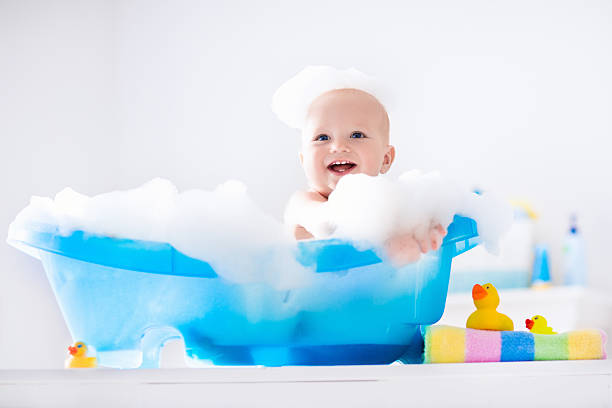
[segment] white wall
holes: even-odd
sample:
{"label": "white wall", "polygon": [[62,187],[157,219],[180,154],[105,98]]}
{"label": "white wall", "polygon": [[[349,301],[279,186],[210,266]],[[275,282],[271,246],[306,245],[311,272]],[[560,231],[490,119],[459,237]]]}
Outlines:
{"label": "white wall", "polygon": [[30,195],[51,196],[67,185],[91,194],[114,188],[118,185],[117,125],[114,111],[113,68],[113,8],[104,2],[12,2],[2,1],[0,6],[0,186],[2,193],[0,203],[0,298],[0,367],[61,367],[71,339],[39,261],[22,254],[4,242],[8,226],[19,210],[27,205]]}
{"label": "white wall", "polygon": [[[245,181],[254,199],[279,218],[288,194],[305,183],[297,159],[297,134],[277,121],[269,107],[272,93],[282,82],[308,64],[329,64],[341,67],[353,66],[394,83],[402,105],[392,118],[392,139],[399,152],[391,177],[411,168],[436,169],[510,197],[530,200],[542,216],[538,228],[538,240],[551,244],[553,273],[558,270],[561,241],[570,212],[577,211],[588,243],[592,285],[612,289],[612,277],[608,274],[606,236],[612,225],[609,151],[612,128],[612,5],[608,2],[518,1],[501,3],[484,1],[376,2],[341,1],[330,4],[319,0],[293,4],[282,2],[119,1],[115,2],[0,2],[1,88],[0,99],[1,175],[6,197],[0,204],[0,225],[7,225],[32,194],[52,195],[67,184],[87,194],[135,186],[158,175],[172,179],[180,188],[210,188],[231,177]],[[69,338],[39,263],[1,244],[0,367],[58,367]],[[27,360],[9,351],[25,343],[38,346]]]}

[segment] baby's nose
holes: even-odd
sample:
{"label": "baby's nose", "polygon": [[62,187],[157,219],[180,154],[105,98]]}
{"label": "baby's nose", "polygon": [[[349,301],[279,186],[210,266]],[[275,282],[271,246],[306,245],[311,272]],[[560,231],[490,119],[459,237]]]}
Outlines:
{"label": "baby's nose", "polygon": [[336,139],[331,145],[331,151],[334,152],[346,152],[350,151],[347,141],[340,139]]}

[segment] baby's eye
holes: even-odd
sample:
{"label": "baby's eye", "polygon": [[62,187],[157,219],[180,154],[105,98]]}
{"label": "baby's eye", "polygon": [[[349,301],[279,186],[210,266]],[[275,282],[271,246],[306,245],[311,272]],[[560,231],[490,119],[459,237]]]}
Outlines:
{"label": "baby's eye", "polygon": [[316,136],[314,140],[317,141],[322,141],[329,140],[329,136],[324,134],[323,134]]}
{"label": "baby's eye", "polygon": [[351,134],[351,138],[365,138],[365,135],[361,132],[354,132]]}

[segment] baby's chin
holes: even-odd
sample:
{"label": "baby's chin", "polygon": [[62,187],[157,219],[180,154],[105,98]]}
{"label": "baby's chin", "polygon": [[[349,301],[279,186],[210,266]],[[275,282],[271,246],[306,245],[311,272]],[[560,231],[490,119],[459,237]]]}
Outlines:
{"label": "baby's chin", "polygon": [[322,190],[325,190],[320,193],[327,197],[336,189],[337,185],[340,180],[340,178],[335,179],[331,180],[330,181],[327,186]]}
{"label": "baby's chin", "polygon": [[343,174],[336,174],[328,169],[328,175],[326,184],[312,185],[311,186],[312,189],[320,194],[325,197],[327,197],[336,189],[337,185],[341,178],[347,175],[352,174],[357,174],[362,173],[358,171],[352,172],[354,171],[347,172]]}
{"label": "baby's chin", "polygon": [[[320,190],[325,190],[329,192],[323,195],[327,197],[330,193],[336,189],[337,185],[343,177],[350,175],[360,174],[364,174],[373,177],[383,173],[375,173],[374,175],[367,173],[369,172],[357,171],[353,171],[337,176],[333,176],[328,179],[329,181],[326,187]],[[322,191],[321,194],[323,194],[324,193]]]}
{"label": "baby's chin", "polygon": [[333,192],[336,187],[336,183],[329,183],[326,185],[320,185],[310,184],[310,191],[316,192],[317,193],[326,198]]}

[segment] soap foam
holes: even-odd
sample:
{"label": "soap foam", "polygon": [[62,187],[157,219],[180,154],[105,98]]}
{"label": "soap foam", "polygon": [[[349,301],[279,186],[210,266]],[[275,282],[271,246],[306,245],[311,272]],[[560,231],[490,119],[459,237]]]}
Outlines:
{"label": "soap foam", "polygon": [[456,214],[472,218],[477,222],[479,234],[485,247],[492,252],[497,251],[499,238],[510,229],[513,219],[511,206],[491,193],[479,195],[470,191],[454,181],[442,178],[438,172],[422,174],[419,170],[403,173],[395,183],[384,177],[373,177],[363,174],[350,174],[342,177],[328,199],[328,222],[335,226],[332,237],[357,241],[360,247],[383,247],[386,240],[394,234],[413,232],[418,239],[424,239],[431,228],[437,224],[447,228]]}
{"label": "soap foam", "polygon": [[220,276],[237,283],[258,282],[269,282],[280,288],[286,288],[304,285],[311,277],[312,273],[299,264],[295,257],[296,244],[280,222],[263,212],[246,193],[246,187],[241,183],[234,180],[221,185],[213,192],[195,190],[184,192],[178,196],[173,216],[168,222],[168,241],[178,250],[196,258],[206,260]]}
{"label": "soap foam", "polygon": [[[212,191],[191,190],[180,193],[170,181],[157,178],[133,190],[111,192],[91,197],[76,192],[69,188],[60,191],[54,198],[32,197],[30,205],[20,212],[11,227],[18,226],[45,225],[65,236],[76,230],[105,236],[138,240],[166,242],[187,255],[208,262],[221,278],[238,283],[267,283],[281,290],[304,286],[317,276],[314,272],[298,263],[296,259],[297,243],[282,223],[263,212],[249,196],[245,185],[238,181],[228,181]],[[512,212],[508,204],[489,194],[479,196],[443,178],[436,173],[407,172],[394,182],[384,177],[372,177],[362,174],[343,176],[325,206],[324,223],[333,226],[331,237],[354,241],[358,247],[382,247],[386,239],[398,232],[413,231],[417,237],[426,233],[432,225],[438,223],[447,228],[456,213],[473,218],[477,221],[479,233],[488,249],[495,249],[499,238],[509,227],[512,221]]]}
{"label": "soap foam", "polygon": [[308,109],[316,98],[326,92],[339,89],[357,89],[368,93],[376,98],[385,108],[390,116],[389,109],[394,106],[393,93],[383,83],[354,68],[350,68],[342,70],[329,66],[308,66],[280,86],[273,96],[272,105],[272,110],[282,122],[293,128],[302,129],[304,125]]}
{"label": "soap foam", "polygon": [[193,190],[180,193],[170,181],[157,178],[136,189],[106,193],[91,197],[78,193],[69,188],[62,190],[53,199],[33,196],[30,205],[20,212],[15,220],[14,225],[29,225],[46,226],[65,236],[78,229],[93,234],[126,239],[166,242],[186,255],[207,261],[219,276],[236,283],[267,282],[280,289],[302,286],[312,277],[313,272],[300,265],[295,259],[296,243],[287,233],[280,222],[265,214],[250,198],[243,183],[231,180],[219,186],[213,191]]}

